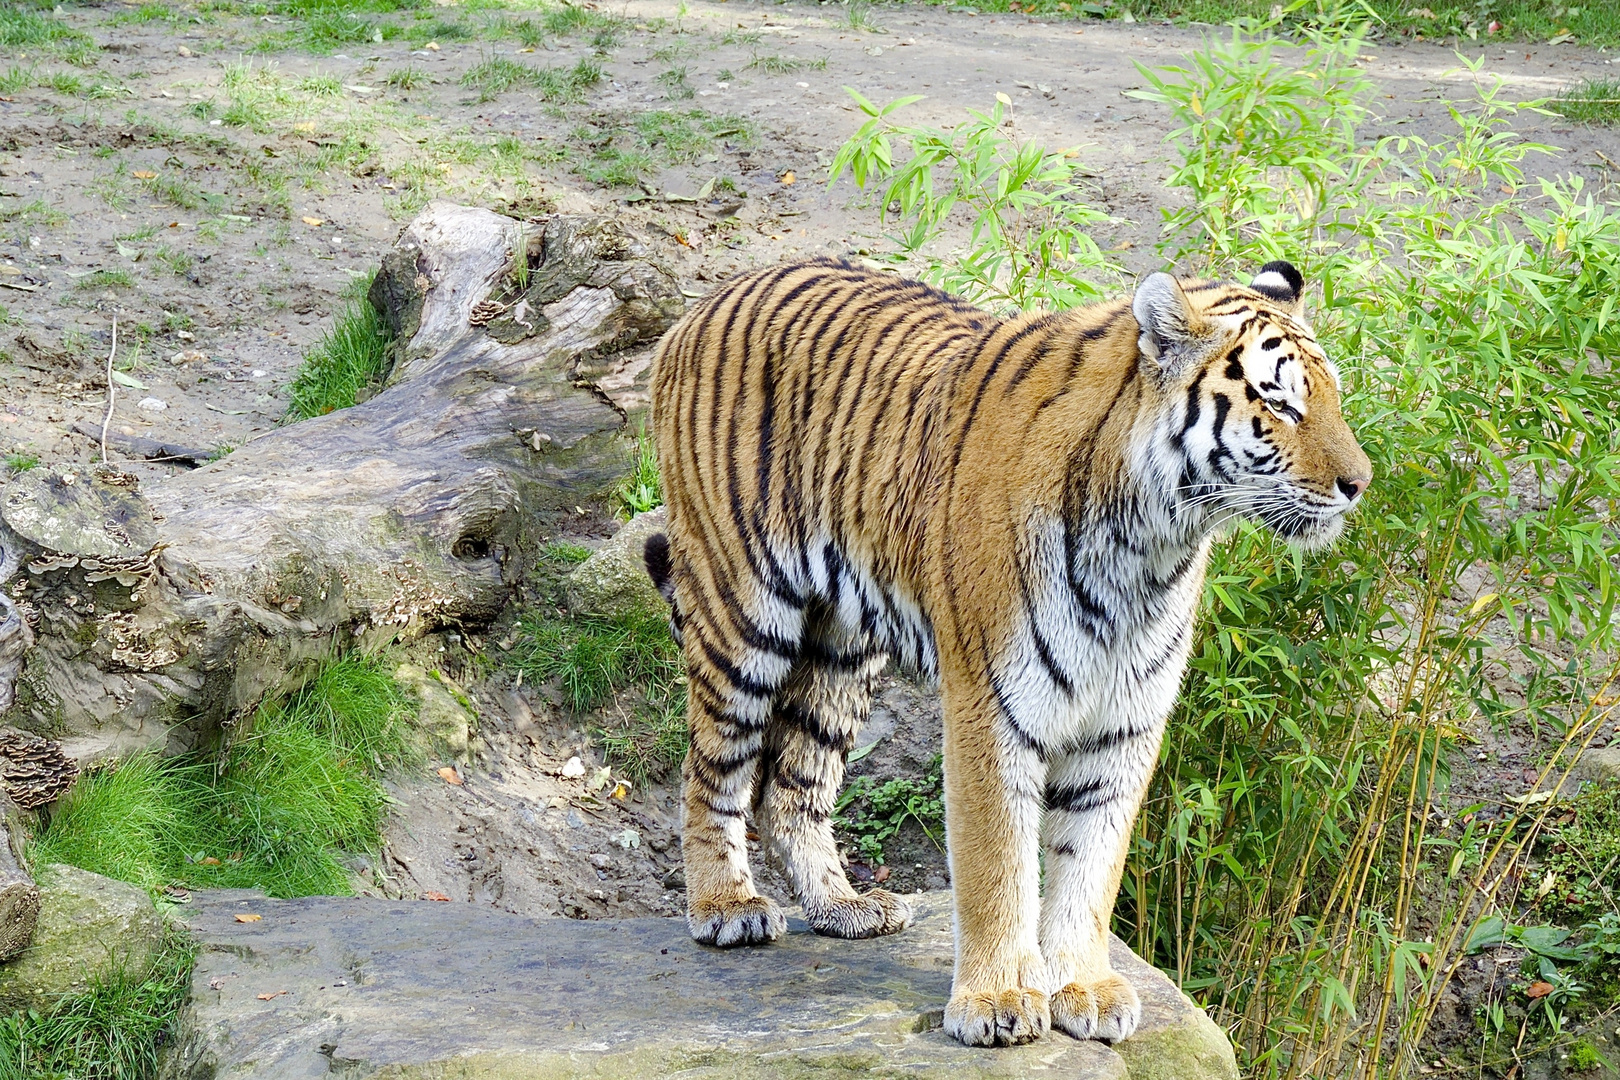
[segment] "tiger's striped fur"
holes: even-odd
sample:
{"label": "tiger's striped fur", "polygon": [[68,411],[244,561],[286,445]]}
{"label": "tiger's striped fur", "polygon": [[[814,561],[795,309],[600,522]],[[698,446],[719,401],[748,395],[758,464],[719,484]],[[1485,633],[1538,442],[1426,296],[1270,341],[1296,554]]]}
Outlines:
{"label": "tiger's striped fur", "polygon": [[946,1030],[969,1045],[1022,1043],[1052,1024],[1078,1038],[1123,1039],[1138,1023],[1137,994],[1108,968],[1107,931],[1131,829],[1186,662],[1212,532],[1233,515],[1254,515],[1299,544],[1330,542],[1370,477],[1370,464],[1340,414],[1338,375],[1304,321],[1299,274],[1285,263],[1268,264],[1250,286],[1149,276],[1130,301],[1003,320],[920,283],[825,259],[771,268],[733,281],[696,305],[662,342],[654,371],[653,415],[669,528],[647,544],[647,566],[668,599],[689,669],[691,748],[684,767],[684,850],[690,932],[719,947],[771,941],[784,930],[779,908],[755,892],[746,855],[745,816],[751,812],[785,867],[812,928],[844,938],[891,933],[908,924],[907,904],[882,889],[857,895],[842,873],[830,823],[847,753],[870,707],[874,680],[891,658],[939,678],[944,708],[948,851],[955,890],[957,958]]}

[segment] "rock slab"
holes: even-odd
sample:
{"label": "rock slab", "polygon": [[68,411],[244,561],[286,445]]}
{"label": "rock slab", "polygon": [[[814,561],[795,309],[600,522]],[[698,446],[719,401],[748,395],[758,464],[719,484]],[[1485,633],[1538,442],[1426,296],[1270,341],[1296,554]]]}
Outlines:
{"label": "rock slab", "polygon": [[655,587],[646,569],[643,552],[648,537],[665,529],[666,508],[660,507],[637,515],[570,574],[566,590],[568,606],[572,614],[617,617],[648,613],[663,614],[668,606]]}
{"label": "rock slab", "polygon": [[92,987],[117,981],[140,982],[150,974],[165,938],[165,924],[144,889],[69,866],[52,864],[39,871],[40,909],[32,943],[15,959],[0,965],[0,1009],[47,1008],[61,997],[84,993]]}
{"label": "rock slab", "polygon": [[585,921],[522,918],[480,905],[345,898],[278,900],[228,891],[196,894],[184,915],[200,945],[192,993],[165,1080],[286,1080],[320,1076],[508,1080],[682,1076],[691,1080],[790,1080],[862,1076],[924,1078],[1064,1077],[1068,1080],[1237,1080],[1233,1051],[1222,1031],[1166,978],[1115,941],[1114,965],[1134,982],[1144,1001],[1144,1025],[1135,1037],[1113,1047],[1054,1034],[1030,1046],[998,1050],[965,1048],[939,1031],[953,957],[948,892],[917,895],[918,922],[895,937],[853,943],[819,937],[794,918],[783,941],[762,949],[719,951],[694,944],[680,919]]}

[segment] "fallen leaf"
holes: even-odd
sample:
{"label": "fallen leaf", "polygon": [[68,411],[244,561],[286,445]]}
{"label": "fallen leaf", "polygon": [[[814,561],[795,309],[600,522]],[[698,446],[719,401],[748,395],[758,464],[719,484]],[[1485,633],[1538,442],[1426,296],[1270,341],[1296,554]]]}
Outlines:
{"label": "fallen leaf", "polygon": [[446,895],[436,891],[429,890],[422,893],[422,899],[429,901],[442,902],[450,902],[450,898]]}
{"label": "fallen leaf", "polygon": [[1538,980],[1530,985],[1526,990],[1526,996],[1532,999],[1539,999],[1547,996],[1552,993],[1554,989],[1553,985],[1547,982]]}
{"label": "fallen leaf", "polygon": [[463,781],[456,771],[453,767],[442,767],[437,770],[438,775],[447,783],[457,786],[463,785]]}
{"label": "fallen leaf", "polygon": [[431,51],[440,51],[441,47],[436,41],[429,41],[422,47],[426,50]]}
{"label": "fallen leaf", "polygon": [[[137,379],[121,371],[113,370],[111,374],[112,380],[120,385],[142,391],[149,390],[148,386]],[[213,861],[217,863],[218,859]]]}
{"label": "fallen leaf", "polygon": [[262,920],[262,915],[254,913],[237,913],[234,917],[236,922],[243,923],[250,923],[257,922]]}
{"label": "fallen leaf", "polygon": [[283,995],[290,994],[289,990],[280,990],[272,993],[265,993],[257,995],[258,999],[262,1001],[269,1001]]}
{"label": "fallen leaf", "polygon": [[610,798],[621,801],[627,798],[631,790],[630,785],[627,780],[621,779],[616,780],[612,789],[609,794]]}
{"label": "fallen leaf", "polygon": [[316,125],[312,120],[294,125],[292,130],[303,133],[313,133],[316,129]]}
{"label": "fallen leaf", "polygon": [[796,175],[794,171],[790,170],[783,173],[779,178],[779,182],[785,185],[793,185],[796,181]]}
{"label": "fallen leaf", "polygon": [[324,220],[316,217],[308,216],[303,216],[301,220],[306,224],[313,227],[318,227],[324,224]]}
{"label": "fallen leaf", "polygon": [[[208,856],[200,860],[201,865],[216,866],[221,865],[221,860],[212,856]],[[253,920],[244,919],[241,915],[237,916],[238,921],[251,921]]]}
{"label": "fallen leaf", "polygon": [[608,783],[611,777],[611,766],[604,766],[596,771],[587,783],[588,790],[594,793],[602,790]]}
{"label": "fallen leaf", "polygon": [[145,180],[156,179],[157,172],[146,170],[135,170],[131,175],[137,179]]}
{"label": "fallen leaf", "polygon": [[882,883],[888,880],[892,872],[890,867],[885,864],[876,868],[873,875],[873,880],[877,883]]}

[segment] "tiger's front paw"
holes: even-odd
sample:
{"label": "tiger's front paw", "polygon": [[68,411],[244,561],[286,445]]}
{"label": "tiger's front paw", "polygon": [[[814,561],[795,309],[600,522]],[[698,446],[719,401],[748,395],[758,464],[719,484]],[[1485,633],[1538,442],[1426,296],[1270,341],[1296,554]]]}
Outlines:
{"label": "tiger's front paw", "polygon": [[954,994],[945,1011],[944,1030],[966,1046],[1010,1046],[1029,1042],[1041,1037],[1051,1024],[1047,995],[1041,991],[1024,986],[997,992],[966,992]]}
{"label": "tiger's front paw", "polygon": [[777,904],[768,898],[756,896],[740,900],[694,900],[689,904],[688,913],[689,930],[693,938],[700,943],[726,948],[738,946],[764,944],[777,940],[785,930],[785,917]]}
{"label": "tiger's front paw", "polygon": [[1119,975],[1111,973],[1091,983],[1071,982],[1052,996],[1050,1007],[1052,1026],[1078,1039],[1097,1039],[1113,1043],[1128,1038],[1136,1029],[1140,1021],[1141,1007],[1139,998],[1133,987]]}
{"label": "tiger's front paw", "polygon": [[815,932],[828,936],[847,939],[864,939],[898,932],[910,924],[912,913],[907,903],[888,891],[877,889],[855,898],[830,901],[813,908],[806,906],[805,918]]}

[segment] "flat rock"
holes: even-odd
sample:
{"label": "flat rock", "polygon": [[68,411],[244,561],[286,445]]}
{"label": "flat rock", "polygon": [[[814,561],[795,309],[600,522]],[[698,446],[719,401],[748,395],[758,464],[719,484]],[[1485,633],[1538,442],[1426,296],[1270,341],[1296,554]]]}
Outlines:
{"label": "flat rock", "polygon": [[973,1078],[1047,1076],[1086,1080],[1237,1080],[1232,1049],[1220,1029],[1161,974],[1114,941],[1114,966],[1133,980],[1145,1003],[1143,1026],[1135,1037],[1113,1047],[1054,1034],[1030,1046],[997,1050],[963,1048],[939,1029],[951,977],[952,943],[948,892],[916,895],[917,923],[893,938],[850,942],[819,937],[794,918],[782,942],[760,949],[721,951],[694,944],[680,919],[585,921],[522,918],[480,905],[351,898],[269,900],[248,892],[197,893],[184,915],[200,944],[192,994],[165,1080],[282,1080],[323,1076],[497,1080],[682,1076],[695,1080],[853,1077]]}
{"label": "flat rock", "polygon": [[0,1007],[7,1009],[49,1007],[58,997],[83,993],[96,985],[121,980],[139,983],[151,972],[165,935],[165,924],[144,889],[69,866],[51,864],[39,870],[40,910],[32,943],[16,959],[0,964]]}

